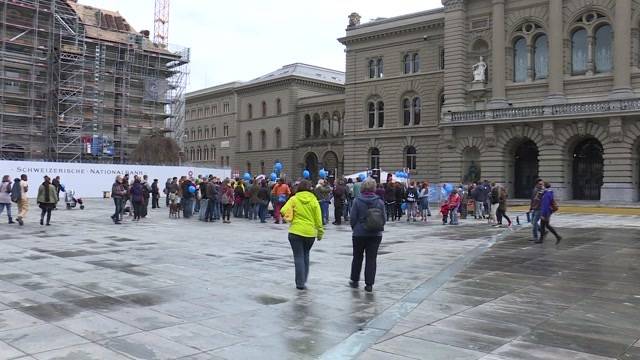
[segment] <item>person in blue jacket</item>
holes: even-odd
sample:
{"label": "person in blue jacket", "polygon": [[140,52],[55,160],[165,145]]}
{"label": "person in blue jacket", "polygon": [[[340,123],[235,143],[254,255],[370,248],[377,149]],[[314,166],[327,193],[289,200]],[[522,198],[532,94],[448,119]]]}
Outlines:
{"label": "person in blue jacket", "polygon": [[542,194],[540,217],[540,237],[535,243],[543,243],[545,238],[547,228],[556,238],[556,245],[563,239],[550,224],[550,219],[554,211],[554,195],[553,191],[549,182],[544,182],[544,186],[545,188],[543,196]]}

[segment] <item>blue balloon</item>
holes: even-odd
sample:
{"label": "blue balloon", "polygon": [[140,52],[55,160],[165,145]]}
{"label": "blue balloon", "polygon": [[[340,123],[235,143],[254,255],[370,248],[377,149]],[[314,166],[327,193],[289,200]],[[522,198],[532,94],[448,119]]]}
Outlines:
{"label": "blue balloon", "polygon": [[277,179],[277,174],[275,173],[271,173],[270,176],[271,181],[276,181]]}
{"label": "blue balloon", "polygon": [[408,206],[409,205],[405,202],[404,201],[401,205],[401,209],[404,210],[406,210]]}
{"label": "blue balloon", "polygon": [[251,174],[247,172],[245,174],[244,172],[243,178],[244,180],[249,181],[251,180]]}
{"label": "blue balloon", "polygon": [[276,172],[280,172],[281,171],[283,167],[282,163],[278,162],[277,161],[274,165],[274,168]]}
{"label": "blue balloon", "polygon": [[309,179],[310,177],[310,173],[309,171],[305,169],[303,172],[303,174],[302,174],[305,179]]}
{"label": "blue balloon", "polygon": [[324,179],[325,177],[326,179],[327,173],[325,169],[321,169],[319,172],[319,176]]}
{"label": "blue balloon", "polygon": [[364,181],[366,178],[367,177],[363,174],[360,174],[358,177],[358,178],[360,181]]}
{"label": "blue balloon", "polygon": [[453,185],[452,185],[448,183],[446,184],[445,185],[445,189],[447,193],[450,193],[453,189]]}
{"label": "blue balloon", "polygon": [[188,191],[191,193],[195,193],[196,191],[196,187],[192,185],[190,187],[189,185]]}

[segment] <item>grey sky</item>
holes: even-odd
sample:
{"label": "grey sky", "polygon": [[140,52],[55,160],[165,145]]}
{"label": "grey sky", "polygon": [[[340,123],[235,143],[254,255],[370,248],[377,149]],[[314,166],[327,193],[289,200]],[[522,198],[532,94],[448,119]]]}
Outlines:
{"label": "grey sky", "polygon": [[[348,21],[347,15],[354,11],[360,13],[363,22],[379,17],[389,17],[441,7],[441,0],[326,0],[316,1],[294,0],[239,0],[231,1],[209,0],[172,0],[169,34],[169,43],[190,47],[192,52],[191,74],[188,89],[193,90],[235,80],[249,80],[291,63],[302,62],[344,71],[344,57],[343,46],[335,40],[343,35]],[[138,30],[146,29],[153,30],[154,0],[79,0],[80,3],[118,11]]]}

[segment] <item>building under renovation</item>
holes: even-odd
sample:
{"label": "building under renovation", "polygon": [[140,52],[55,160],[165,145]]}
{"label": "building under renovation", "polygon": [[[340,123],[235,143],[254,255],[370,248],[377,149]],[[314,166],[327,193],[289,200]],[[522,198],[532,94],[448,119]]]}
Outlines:
{"label": "building under renovation", "polygon": [[184,92],[188,73],[189,49],[176,49],[151,42],[148,31],[136,32],[119,13],[83,5],[71,0],[0,0],[0,159],[82,162],[126,163],[140,138],[155,132],[168,133],[177,139],[182,137],[182,119],[184,115]]}

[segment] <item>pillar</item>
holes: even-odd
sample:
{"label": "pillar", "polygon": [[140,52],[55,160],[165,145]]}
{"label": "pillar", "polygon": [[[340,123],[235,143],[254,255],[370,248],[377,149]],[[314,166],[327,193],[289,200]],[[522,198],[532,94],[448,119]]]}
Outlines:
{"label": "pillar", "polygon": [[549,62],[548,93],[545,102],[550,105],[562,103],[566,102],[564,91],[564,57],[563,24],[563,0],[549,0],[549,30],[548,34],[549,46]]}
{"label": "pillar", "polygon": [[631,21],[632,11],[631,0],[616,0],[615,5],[615,18],[613,23],[614,37],[614,87],[609,97],[616,99],[629,98],[634,96],[631,86]]}
{"label": "pillar", "polygon": [[506,45],[505,36],[505,0],[492,0],[492,69],[491,73],[492,85],[492,98],[488,106],[491,109],[507,107],[505,84],[506,58],[505,49]]}
{"label": "pillar", "polygon": [[467,66],[467,42],[465,0],[443,0],[442,3],[445,8],[445,34],[444,43],[445,55],[444,78],[444,89],[445,103],[443,107],[444,112],[450,111],[453,112],[466,110],[466,87],[471,70]]}
{"label": "pillar", "polygon": [[613,117],[609,119],[609,141],[604,146],[604,172],[603,185],[601,189],[601,200],[608,202],[613,201],[628,202],[633,200],[636,195],[636,190],[633,181],[634,169],[634,163],[633,144],[626,142],[624,135],[624,120],[620,117]]}

